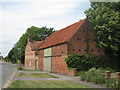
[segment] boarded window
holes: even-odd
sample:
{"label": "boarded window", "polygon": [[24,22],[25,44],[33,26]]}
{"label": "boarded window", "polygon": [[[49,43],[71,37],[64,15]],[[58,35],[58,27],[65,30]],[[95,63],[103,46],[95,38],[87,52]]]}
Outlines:
{"label": "boarded window", "polygon": [[44,56],[51,56],[52,50],[51,52],[51,48],[46,48],[48,49],[44,49]]}

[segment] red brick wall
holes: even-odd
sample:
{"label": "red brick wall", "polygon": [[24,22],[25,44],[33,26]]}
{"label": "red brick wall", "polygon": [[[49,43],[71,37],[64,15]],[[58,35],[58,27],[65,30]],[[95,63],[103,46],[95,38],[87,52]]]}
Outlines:
{"label": "red brick wall", "polygon": [[[25,68],[31,69],[35,69],[35,51],[31,51],[31,46],[30,48],[29,42],[26,47],[25,54]],[[31,64],[31,65],[30,66],[30,64]]]}
{"label": "red brick wall", "polygon": [[25,68],[34,69],[35,69],[35,62],[34,51],[33,51],[26,53],[25,62]]}
{"label": "red brick wall", "polygon": [[[83,22],[83,24],[71,39],[69,43],[68,44],[68,54],[87,54],[100,55],[104,55],[104,50],[101,49],[96,46],[95,37],[95,31],[94,31],[92,26],[91,23],[90,23],[87,21],[86,20],[84,24]],[[89,40],[88,42],[87,44],[87,40]]]}
{"label": "red brick wall", "polygon": [[38,65],[39,63],[38,68],[41,70],[43,70],[43,62],[44,54],[44,50],[40,50],[38,56],[39,60],[38,61]]}
{"label": "red brick wall", "polygon": [[[66,62],[64,61],[67,56],[67,45],[65,44],[61,44],[63,45],[59,45],[52,47],[52,57],[53,55],[52,60],[52,72],[55,72],[63,74],[68,74],[68,70]],[[59,55],[60,55],[60,56],[59,57]]]}

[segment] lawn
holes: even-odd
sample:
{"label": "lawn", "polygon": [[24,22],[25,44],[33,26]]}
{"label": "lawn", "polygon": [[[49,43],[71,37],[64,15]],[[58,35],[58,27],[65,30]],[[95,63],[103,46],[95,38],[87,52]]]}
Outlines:
{"label": "lawn", "polygon": [[16,73],[15,76],[18,77],[26,77],[39,78],[59,78],[56,76],[54,76],[47,73],[24,73],[20,72],[22,73]]}
{"label": "lawn", "polygon": [[81,84],[73,81],[67,80],[15,80],[17,81],[13,81],[8,88],[92,88],[92,87]]}

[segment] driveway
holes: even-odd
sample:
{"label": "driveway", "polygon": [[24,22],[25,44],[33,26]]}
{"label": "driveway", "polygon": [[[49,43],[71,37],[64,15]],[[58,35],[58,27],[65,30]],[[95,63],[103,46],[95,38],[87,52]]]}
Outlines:
{"label": "driveway", "polygon": [[0,62],[0,85],[1,85],[3,86],[0,86],[0,89],[5,86],[5,85],[7,82],[11,77],[13,73],[16,69],[16,65],[10,64],[11,63]]}

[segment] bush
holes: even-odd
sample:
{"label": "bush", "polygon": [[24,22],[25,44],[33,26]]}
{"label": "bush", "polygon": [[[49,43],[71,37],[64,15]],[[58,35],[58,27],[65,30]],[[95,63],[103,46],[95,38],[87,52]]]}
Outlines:
{"label": "bush", "polygon": [[93,82],[97,84],[102,84],[106,81],[105,80],[103,76],[101,71],[99,70],[94,69],[96,68],[90,68],[92,69],[88,69],[90,70],[86,72],[81,75],[80,74],[81,80],[91,82]]}
{"label": "bush", "polygon": [[17,67],[17,70],[23,70],[24,69],[22,65],[20,63]]}
{"label": "bush", "polygon": [[88,82],[93,81],[93,80],[95,76],[95,70],[97,69],[94,68],[90,68],[92,69],[88,69],[90,70],[80,75],[81,76],[81,80],[84,81],[84,80]]}
{"label": "bush", "polygon": [[97,84],[105,84],[105,86],[112,88],[116,88],[120,89],[120,82],[116,81],[116,79],[114,78],[104,78],[103,76],[103,72],[105,72],[100,69],[90,68],[92,69],[87,70],[89,71],[83,72],[80,76],[80,77],[82,81],[93,82]]}
{"label": "bush", "polygon": [[109,57],[105,56],[101,56],[87,55],[77,54],[79,55],[71,55],[67,58],[65,60],[69,68],[76,68],[78,72],[79,71],[87,71],[91,68],[93,67],[96,68],[103,68],[103,69],[108,67],[112,67],[111,64],[112,66],[111,59],[110,61]]}
{"label": "bush", "polygon": [[93,80],[94,83],[99,84],[104,84],[105,82],[105,78],[101,75],[96,75]]}
{"label": "bush", "polygon": [[83,75],[84,72],[82,71],[77,71],[76,77],[77,76]]}
{"label": "bush", "polygon": [[119,88],[120,90],[120,82],[117,82],[115,78],[109,78],[105,80],[105,86],[112,88]]}
{"label": "bush", "polygon": [[[67,63],[68,67],[75,68],[79,71],[84,71],[88,70],[88,69],[93,67],[94,65],[93,66],[95,59],[94,61],[92,57],[94,56],[92,56],[78,55],[70,55],[69,57],[65,59],[66,63]],[[92,58],[89,58],[90,57]]]}

